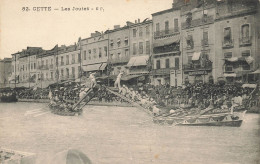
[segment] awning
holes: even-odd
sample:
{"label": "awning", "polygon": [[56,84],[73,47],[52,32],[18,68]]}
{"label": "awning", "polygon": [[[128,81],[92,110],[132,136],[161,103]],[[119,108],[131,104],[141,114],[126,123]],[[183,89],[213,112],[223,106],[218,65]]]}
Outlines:
{"label": "awning", "polygon": [[94,71],[98,71],[100,68],[102,64],[103,63],[97,63],[99,64],[95,64],[84,66],[83,65],[83,70],[87,72]]}
{"label": "awning", "polygon": [[260,74],[260,69],[257,69],[257,70],[251,73],[252,74]]}
{"label": "awning", "polygon": [[229,73],[231,74],[224,73],[224,77],[236,77],[237,76],[236,73]]}
{"label": "awning", "polygon": [[144,75],[127,75],[125,76],[124,76],[120,79],[123,81],[127,81],[132,79],[135,78],[142,76]]}
{"label": "awning", "polygon": [[233,57],[231,58],[226,58],[225,60],[230,62],[234,62],[238,61],[238,57]]}
{"label": "awning", "polygon": [[128,67],[137,66],[143,66],[147,65],[147,61],[149,60],[149,56],[147,55],[143,56],[141,56],[131,57],[127,65]]}
{"label": "awning", "polygon": [[178,43],[180,40],[180,36],[172,36],[174,37],[170,37],[172,38],[170,39],[161,40],[153,44],[155,46],[153,47],[158,47],[170,45],[174,43]]}
{"label": "awning", "polygon": [[99,69],[99,70],[103,70],[101,71],[105,70],[105,69],[107,65],[107,63],[102,63],[102,64]]}
{"label": "awning", "polygon": [[202,52],[195,52],[192,57],[192,60],[199,60],[201,53]]}
{"label": "awning", "polygon": [[256,84],[243,84],[242,87],[245,88],[256,88]]}

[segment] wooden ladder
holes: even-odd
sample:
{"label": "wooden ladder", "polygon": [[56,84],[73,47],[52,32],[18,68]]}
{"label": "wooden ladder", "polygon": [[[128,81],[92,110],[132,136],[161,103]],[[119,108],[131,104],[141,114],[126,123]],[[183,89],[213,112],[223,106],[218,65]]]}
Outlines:
{"label": "wooden ladder", "polygon": [[105,86],[103,86],[107,91],[121,98],[131,104],[139,109],[143,110],[144,111],[150,115],[152,115],[152,112],[145,108],[139,104],[124,96],[117,92],[113,91],[107,87]]}
{"label": "wooden ladder", "polygon": [[78,108],[79,110],[83,108],[91,99],[95,97],[95,93],[97,92],[93,92],[95,91],[91,88],[89,88],[86,93],[86,95],[82,98],[73,106],[72,110],[75,110],[73,109]]}

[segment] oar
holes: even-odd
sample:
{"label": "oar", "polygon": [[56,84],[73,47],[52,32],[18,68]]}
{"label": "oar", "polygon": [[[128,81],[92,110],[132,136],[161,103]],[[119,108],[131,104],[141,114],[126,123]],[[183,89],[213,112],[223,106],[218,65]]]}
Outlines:
{"label": "oar", "polygon": [[[195,119],[199,118],[199,117],[207,112],[212,110],[217,108],[210,108],[204,111],[198,115],[194,117],[184,119],[183,121],[187,121],[189,119]],[[173,125],[177,125],[183,123],[181,122],[180,123],[176,123]]]}

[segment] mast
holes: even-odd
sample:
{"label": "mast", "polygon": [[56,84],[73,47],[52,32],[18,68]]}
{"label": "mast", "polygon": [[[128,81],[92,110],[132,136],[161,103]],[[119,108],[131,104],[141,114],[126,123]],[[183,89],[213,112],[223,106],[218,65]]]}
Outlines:
{"label": "mast", "polygon": [[15,55],[15,89],[16,87],[16,53]]}
{"label": "mast", "polygon": [[41,69],[40,74],[40,75],[41,79],[40,77],[41,81],[41,90],[42,88],[42,55],[44,54],[41,54],[41,61],[40,66],[41,64],[40,71]]}
{"label": "mast", "polygon": [[58,82],[59,77],[58,70],[58,43],[57,45],[57,50],[56,57],[55,62],[56,60],[56,73],[54,73],[58,76],[57,77],[56,80],[57,78],[56,82]]}
{"label": "mast", "polygon": [[[205,0],[203,0],[203,45],[202,43],[203,51],[203,61],[201,62],[204,62],[205,58],[204,60],[205,56],[204,54],[205,52],[205,39],[204,41],[205,37],[204,39],[205,25],[205,17],[204,13],[205,15],[204,9],[205,11]],[[204,78],[203,77],[203,82],[204,84],[206,80],[205,79],[205,75],[206,77],[205,72],[203,72]],[[206,71],[205,66],[204,67],[204,71]]]}
{"label": "mast", "polygon": [[31,69],[30,56],[30,52],[29,55],[29,89],[30,87],[30,77],[31,79],[30,74]]}
{"label": "mast", "polygon": [[80,38],[79,46],[80,50],[79,48],[80,52],[79,53],[80,60],[79,58],[80,64],[80,71],[79,69],[80,73],[79,71],[80,78],[80,82],[81,84],[82,76],[82,60],[81,47],[81,40]]}

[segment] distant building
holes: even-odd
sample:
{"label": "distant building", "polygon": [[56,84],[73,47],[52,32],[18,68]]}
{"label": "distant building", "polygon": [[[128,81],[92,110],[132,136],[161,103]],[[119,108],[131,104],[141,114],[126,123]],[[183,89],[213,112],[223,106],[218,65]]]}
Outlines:
{"label": "distant building", "polygon": [[110,75],[118,75],[120,71],[121,72],[126,72],[124,73],[128,74],[127,63],[129,62],[130,56],[130,52],[129,54],[130,49],[129,36],[130,35],[129,26],[120,27],[120,25],[115,25],[113,30],[109,30],[108,32],[109,44],[109,54],[108,63],[110,68]]}
{"label": "distant building", "polygon": [[131,75],[146,75],[143,77],[149,78],[149,73],[150,69],[149,66],[151,66],[152,46],[152,38],[153,34],[152,27],[152,20],[146,19],[141,22],[140,23],[140,19],[139,19],[134,22],[136,23],[127,22],[130,27],[130,36],[128,41],[130,46],[130,59],[127,65],[127,66],[129,70],[128,74]]}
{"label": "distant building", "polygon": [[82,64],[82,68],[84,72],[84,75],[88,76],[90,72],[97,72],[96,76],[103,76],[107,74],[107,70],[108,52],[108,34],[102,32],[102,33],[96,31],[96,32],[91,34],[91,37],[87,38],[81,40],[81,50]]}
{"label": "distant building", "polygon": [[11,86],[14,87],[16,82],[16,84],[19,83],[20,68],[19,65],[20,52],[18,52],[10,55],[12,55],[12,73],[10,78],[9,79],[9,83],[14,85]]}
{"label": "distant building", "polygon": [[9,80],[11,76],[12,72],[12,59],[10,58],[5,58],[1,60],[0,61],[0,88],[1,88],[9,86]]}
{"label": "distant building", "polygon": [[168,84],[172,86],[180,86],[182,83],[182,75],[181,70],[182,68],[180,42],[180,34],[181,30],[180,23],[180,8],[172,8],[166,10],[155,13],[152,14],[153,26],[153,68],[151,72],[152,78],[151,80],[153,85],[161,85]]}
{"label": "distant building", "polygon": [[214,66],[216,69],[215,77],[218,78],[224,77],[228,82],[236,82],[234,81],[248,82],[252,81],[254,77],[250,73],[258,68],[259,68],[260,58],[260,15],[259,0],[249,0],[235,1],[229,0],[227,1],[220,1],[216,3],[215,35],[215,53],[216,57],[214,62]]}
{"label": "distant building", "polygon": [[[23,49],[20,53],[19,51],[19,57],[17,61],[17,58],[12,61],[14,66],[17,62],[18,60],[19,66],[19,71],[13,73],[20,73],[18,74],[19,78],[19,84],[21,84],[17,86],[21,86],[30,87],[34,86],[37,80],[36,77],[38,73],[37,64],[36,66],[37,60],[37,55],[44,51],[43,50],[41,47],[27,47],[27,49]],[[16,56],[15,54],[14,58]]]}
{"label": "distant building", "polygon": [[[208,82],[213,80],[213,76],[215,77],[216,72],[215,59],[215,27],[214,23],[215,17],[215,4],[205,0],[203,1],[199,2],[194,1],[181,7],[181,11],[182,33],[182,51],[183,55],[182,56],[184,77],[183,78],[185,82],[192,83],[201,81],[202,82]],[[212,64],[214,65],[212,68]]]}

